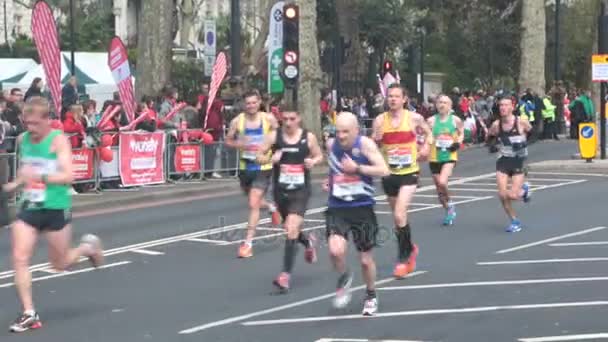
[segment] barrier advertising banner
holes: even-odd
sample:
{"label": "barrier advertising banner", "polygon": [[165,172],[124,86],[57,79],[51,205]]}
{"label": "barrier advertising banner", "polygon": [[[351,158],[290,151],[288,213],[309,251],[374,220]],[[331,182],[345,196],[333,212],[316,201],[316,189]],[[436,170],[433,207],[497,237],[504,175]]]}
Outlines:
{"label": "barrier advertising banner", "polygon": [[175,164],[175,171],[181,173],[191,172],[193,173],[201,171],[201,145],[177,145],[175,151],[175,156],[174,160]]}
{"label": "barrier advertising banner", "polygon": [[88,149],[84,148],[82,149],[76,149],[72,151],[73,174],[76,181],[94,179],[94,149]]}
{"label": "barrier advertising banner", "polygon": [[133,186],[164,183],[165,179],[165,173],[163,159],[165,144],[165,132],[159,132],[149,133],[121,132],[119,138],[119,164],[121,181],[124,186]]}

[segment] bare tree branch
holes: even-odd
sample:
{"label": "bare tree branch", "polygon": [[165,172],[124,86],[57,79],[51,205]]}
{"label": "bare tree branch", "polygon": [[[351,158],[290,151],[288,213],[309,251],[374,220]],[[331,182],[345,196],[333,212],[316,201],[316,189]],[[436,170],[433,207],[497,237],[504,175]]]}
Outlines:
{"label": "bare tree branch", "polygon": [[29,9],[32,9],[33,7],[33,6],[30,1],[30,4],[26,4],[24,1],[20,0],[14,0],[14,2]]}

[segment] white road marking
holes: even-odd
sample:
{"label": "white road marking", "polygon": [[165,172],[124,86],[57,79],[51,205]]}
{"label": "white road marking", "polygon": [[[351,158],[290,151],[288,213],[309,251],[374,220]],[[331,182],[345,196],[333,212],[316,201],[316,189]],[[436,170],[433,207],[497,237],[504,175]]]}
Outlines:
{"label": "white road marking", "polygon": [[[327,294],[299,301],[267,309],[225,319],[201,325],[180,331],[179,334],[190,334],[217,327],[239,322],[252,318],[289,309],[325,300],[335,296],[334,292]],[[395,281],[395,277],[391,277],[380,280],[375,283],[378,286],[394,281]],[[426,271],[415,271],[407,276],[407,278],[426,273]],[[365,289],[367,285],[362,285],[351,288],[350,292]]]}
{"label": "white road marking", "polygon": [[[276,237],[283,236],[287,234],[283,229],[280,230],[283,232],[279,233],[271,234],[259,236],[253,238],[252,241],[262,240],[264,239]],[[319,225],[311,227],[301,229],[302,232],[304,232],[312,230],[316,230],[321,228],[325,228],[325,224],[321,225]],[[245,241],[245,239],[241,239],[239,240],[231,241],[226,243],[225,245],[230,245],[239,244]]]}
{"label": "white road marking", "polygon": [[577,184],[585,182],[587,182],[587,180],[579,180],[577,181],[573,181],[569,182],[559,183],[548,185],[543,185],[539,187],[532,190],[533,191],[535,191],[547,189],[559,187],[569,185]]}
{"label": "white road marking", "polygon": [[555,178],[542,178],[532,177],[528,177],[527,180],[531,182],[537,182],[535,181],[546,182],[577,182],[581,180],[579,179],[575,179]]}
{"label": "white road marking", "polygon": [[[42,277],[32,278],[32,282],[35,282],[43,280],[61,277],[68,276],[81,273],[89,272],[101,269],[105,269],[124,265],[132,263],[130,261],[123,261],[104,265],[98,268],[91,267],[74,271],[67,272],[63,272]],[[13,286],[15,284],[11,282],[12,283],[8,283],[0,284],[0,288],[4,288]]]}
{"label": "white road marking", "polygon": [[498,185],[495,183],[483,183],[473,182],[471,183],[466,183],[466,185],[471,186],[491,186],[495,187]]}
{"label": "white road marking", "polygon": [[285,229],[284,228],[280,228],[262,227],[256,227],[256,232],[257,230],[262,231],[285,231]]}
{"label": "white road marking", "polygon": [[139,249],[137,250],[133,250],[130,252],[140,254],[157,256],[158,255],[163,255],[166,253],[157,251],[143,249]]}
{"label": "white road marking", "polygon": [[457,191],[461,191],[480,192],[496,192],[499,190],[495,189],[491,189],[477,188],[460,188],[450,187],[449,190],[450,192]]}
{"label": "white road marking", "polygon": [[313,322],[343,320],[362,319],[371,319],[389,317],[420,316],[431,315],[450,314],[469,313],[488,312],[510,310],[545,309],[560,308],[577,307],[608,306],[608,301],[590,301],[588,302],[569,302],[549,303],[499,306],[472,307],[466,308],[440,309],[419,310],[395,312],[382,312],[378,313],[373,316],[364,316],[360,314],[336,316],[328,316],[310,317],[283,319],[242,322],[243,326],[257,326]]}
{"label": "white road marking", "polygon": [[549,244],[549,246],[554,247],[560,247],[581,246],[587,246],[604,245],[608,245],[608,241],[590,241],[588,242],[583,242],[563,243],[559,243]]}
{"label": "white road marking", "polygon": [[460,282],[462,283],[445,283],[431,284],[417,285],[395,286],[384,287],[376,289],[379,291],[412,290],[423,289],[450,288],[469,287],[489,286],[512,285],[546,284],[555,283],[585,282],[600,281],[608,281],[608,277],[580,277],[576,278],[563,278],[541,279],[512,280],[498,281]]}
{"label": "white road marking", "polygon": [[564,173],[558,172],[540,172],[532,171],[527,174],[529,174],[534,175],[532,174],[547,175],[553,175],[574,176],[579,176],[604,177],[608,177],[608,174],[594,173],[585,173],[565,172]]}
{"label": "white road marking", "polygon": [[492,265],[506,265],[529,264],[552,263],[559,263],[582,262],[607,261],[608,261],[608,257],[593,257],[589,258],[581,258],[559,259],[549,259],[527,260],[516,260],[504,261],[482,262],[476,262],[477,265],[487,266]]}
{"label": "white road marking", "polygon": [[539,337],[525,338],[521,338],[517,341],[524,342],[550,342],[571,341],[594,340],[602,338],[603,339],[608,339],[608,333],[596,333],[592,334],[585,334],[571,335],[551,336]]}
{"label": "white road marking", "polygon": [[575,236],[577,236],[605,229],[608,227],[601,226],[592,228],[591,228],[576,232],[560,235],[550,238],[518,246],[502,250],[496,252],[496,254],[503,254],[525,249],[555,241]]}
{"label": "white road marking", "polygon": [[[459,198],[466,199],[475,199],[480,197],[478,196],[471,196],[455,195],[451,195],[450,198],[455,199]],[[416,194],[415,197],[417,196],[420,197],[431,198],[436,199],[437,197],[437,195],[436,194],[432,195],[420,194]]]}
{"label": "white road marking", "polygon": [[209,243],[219,245],[225,245],[229,243],[229,241],[219,240],[215,240],[199,238],[189,238],[191,239],[186,239],[186,241],[195,242]]}
{"label": "white road marking", "polygon": [[304,219],[304,222],[323,222],[323,223],[327,221],[323,219]]}

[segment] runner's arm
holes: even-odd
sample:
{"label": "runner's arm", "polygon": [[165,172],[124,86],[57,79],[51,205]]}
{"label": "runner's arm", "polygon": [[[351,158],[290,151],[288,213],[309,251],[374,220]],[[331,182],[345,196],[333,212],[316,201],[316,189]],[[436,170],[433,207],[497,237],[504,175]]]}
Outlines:
{"label": "runner's arm", "polygon": [[277,131],[272,131],[267,135],[266,135],[263,142],[260,146],[258,151],[256,155],[256,161],[260,164],[266,164],[270,162],[271,158],[268,154],[268,152],[272,147],[276,143]]}
{"label": "runner's arm", "polygon": [[382,177],[391,174],[387,164],[384,158],[380,152],[376,144],[370,139],[366,137],[361,138],[362,153],[366,156],[370,163],[370,165],[358,165],[358,173],[365,175]]}
{"label": "runner's arm", "polygon": [[[25,184],[25,182],[17,172],[17,174],[15,178],[12,182],[8,182],[7,184],[2,185],[0,190],[4,192],[12,192],[16,191]],[[16,138],[15,150],[15,154],[18,155],[19,147],[21,143],[22,139],[23,133]]]}
{"label": "runner's arm", "polygon": [[310,152],[310,157],[309,155],[310,163],[313,165],[309,165],[309,169],[320,163],[323,159],[323,154],[320,147],[319,143],[316,137],[312,132],[308,132],[307,137],[308,145]]}
{"label": "runner's arm", "polygon": [[277,130],[279,126],[278,122],[276,118],[273,114],[265,113],[267,119],[270,125],[269,124],[270,128],[271,131],[275,131]]}
{"label": "runner's arm", "polygon": [[454,118],[457,134],[457,143],[462,144],[464,140],[464,124],[462,120],[458,117],[454,116]]}
{"label": "runner's arm", "polygon": [[225,142],[227,146],[238,149],[243,147],[242,143],[236,140],[237,130],[238,120],[238,116],[232,120],[230,124],[228,132],[226,136]]}
{"label": "runner's arm", "polygon": [[520,128],[525,134],[527,134],[532,130],[532,126],[530,122],[527,120],[519,120]]}
{"label": "runner's arm", "polygon": [[496,139],[498,134],[498,126],[500,121],[496,119],[492,124],[490,128],[486,137],[487,144],[489,148],[489,153],[494,153],[498,152],[498,149],[496,145],[497,143]]}
{"label": "runner's arm", "polygon": [[372,137],[374,141],[378,144],[381,143],[382,138],[383,134],[382,130],[384,119],[384,115],[381,114],[376,117],[373,122],[372,129],[373,134]]}
{"label": "runner's arm", "polygon": [[432,131],[430,127],[425,120],[423,116],[417,113],[412,113],[412,120],[414,124],[414,127],[420,127],[424,131],[425,139],[425,143],[426,145],[430,145],[434,144]]}
{"label": "runner's arm", "polygon": [[74,179],[73,174],[72,147],[66,136],[62,135],[59,135],[54,138],[51,149],[57,154],[58,172],[44,176],[42,176],[40,180],[48,184],[71,184]]}

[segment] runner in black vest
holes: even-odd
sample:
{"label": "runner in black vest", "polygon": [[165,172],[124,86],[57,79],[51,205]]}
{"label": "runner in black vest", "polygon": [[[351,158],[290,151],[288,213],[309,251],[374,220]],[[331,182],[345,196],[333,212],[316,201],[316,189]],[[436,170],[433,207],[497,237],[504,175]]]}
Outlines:
{"label": "runner in black vest", "polygon": [[297,250],[297,244],[301,243],[306,247],[305,258],[308,263],[316,262],[315,239],[313,235],[306,237],[301,231],[303,219],[311,192],[310,179],[310,170],[323,159],[322,153],[316,137],[311,133],[301,127],[301,118],[299,114],[292,110],[283,112],[283,125],[281,129],[268,135],[264,143],[259,149],[257,158],[259,163],[268,163],[268,152],[271,148],[275,152],[272,156],[273,170],[273,187],[274,199],[284,223],[287,236],[285,247],[283,270],[273,282],[280,292],[286,292],[289,288],[289,278],[294,265],[294,261]]}

